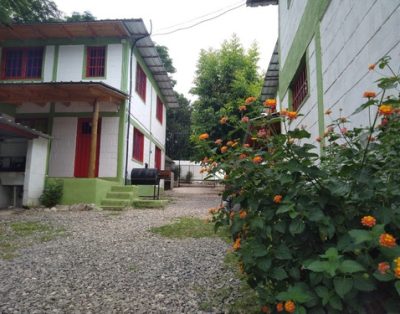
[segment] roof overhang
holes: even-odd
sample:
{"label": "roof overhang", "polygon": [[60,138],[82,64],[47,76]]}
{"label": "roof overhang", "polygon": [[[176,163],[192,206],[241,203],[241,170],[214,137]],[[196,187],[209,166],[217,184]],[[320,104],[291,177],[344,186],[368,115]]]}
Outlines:
{"label": "roof overhang", "polygon": [[15,122],[5,117],[0,116],[0,140],[3,139],[8,139],[19,138],[32,139],[40,137],[46,138],[50,138],[51,137],[38,131],[25,126]]}
{"label": "roof overhang", "polygon": [[166,105],[170,108],[174,108],[179,107],[173,88],[171,80],[166,71],[148,31],[145,26],[142,19],[120,19],[118,20],[102,20],[90,21],[68,22],[52,22],[40,23],[0,25],[0,43],[8,41],[46,40],[67,39],[72,40],[87,38],[117,38],[130,40],[135,46],[152,74],[159,88],[162,97]]}
{"label": "roof overhang", "polygon": [[261,100],[263,101],[266,99],[271,98],[275,98],[276,96],[279,84],[279,64],[278,45],[278,41],[277,41],[272,55],[270,61],[267,71],[265,75],[264,81],[261,93]]}
{"label": "roof overhang", "polygon": [[279,0],[247,0],[246,2],[247,6],[255,7],[258,6],[275,5],[279,4]]}
{"label": "roof overhang", "polygon": [[26,102],[31,102],[39,104],[45,104],[49,102],[56,102],[69,103],[76,101],[88,102],[92,103],[96,101],[103,102],[108,102],[117,104],[121,104],[128,96],[127,94],[106,84],[99,82],[45,82],[35,83],[31,82],[23,83],[0,83],[0,103],[16,104],[17,105]]}

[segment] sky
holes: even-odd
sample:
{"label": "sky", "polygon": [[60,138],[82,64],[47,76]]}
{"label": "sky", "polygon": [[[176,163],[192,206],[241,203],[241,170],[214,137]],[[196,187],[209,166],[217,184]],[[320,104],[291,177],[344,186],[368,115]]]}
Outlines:
{"label": "sky", "polygon": [[[183,94],[189,99],[195,99],[189,92],[192,87],[197,63],[201,49],[219,49],[224,40],[229,40],[235,32],[246,50],[255,42],[259,45],[260,56],[259,67],[261,72],[265,74],[278,34],[278,6],[247,7],[244,0],[133,0],[113,0],[109,1],[89,0],[54,0],[59,9],[67,15],[71,15],[73,11],[82,12],[89,11],[98,19],[142,18],[155,43],[168,47],[170,56],[177,71],[173,76],[176,81],[175,90]],[[223,15],[202,23],[192,28],[165,35],[156,35],[166,32],[175,30],[182,27],[189,26],[201,21],[212,18],[219,14]],[[223,12],[233,9],[227,13]]]}

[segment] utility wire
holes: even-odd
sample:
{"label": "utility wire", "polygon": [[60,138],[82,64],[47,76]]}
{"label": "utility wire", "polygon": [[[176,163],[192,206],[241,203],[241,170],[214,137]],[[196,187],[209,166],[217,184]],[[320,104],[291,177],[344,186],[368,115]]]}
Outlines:
{"label": "utility wire", "polygon": [[192,25],[184,27],[179,28],[171,31],[153,34],[152,37],[156,36],[167,35],[180,31],[190,29],[201,24],[215,19],[227,13],[237,9],[245,5],[245,3],[242,3],[239,5],[224,11],[221,13],[215,16],[211,17],[207,19],[202,20]]}
{"label": "utility wire", "polygon": [[233,3],[232,4],[219,9],[212,12],[210,12],[201,16],[196,17],[189,20],[172,25],[167,27],[163,27],[163,28],[156,30],[159,32],[169,30],[169,29],[178,27],[189,23],[194,22],[198,20],[220,12],[229,8],[243,3],[243,1],[239,1],[241,2]]}

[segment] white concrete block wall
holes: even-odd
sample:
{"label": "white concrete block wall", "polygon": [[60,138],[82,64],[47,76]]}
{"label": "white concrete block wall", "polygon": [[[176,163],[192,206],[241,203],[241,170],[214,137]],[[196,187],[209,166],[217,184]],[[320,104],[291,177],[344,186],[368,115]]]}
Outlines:
{"label": "white concrete block wall", "polygon": [[59,48],[58,62],[57,73],[57,81],[81,81],[83,77],[83,71],[84,45],[60,45]]}
{"label": "white concrete block wall", "polygon": [[290,49],[295,36],[296,32],[292,31],[297,29],[299,25],[306,6],[308,0],[291,0],[291,4],[289,9],[287,3],[290,0],[284,0],[279,2],[279,31],[280,53],[280,67],[284,64],[287,56]]}
{"label": "white concrete block wall", "polygon": [[[122,44],[110,44],[107,46],[106,67],[106,79],[101,81],[107,84],[116,88],[119,89],[121,88],[121,77],[122,61],[123,49]],[[90,78],[90,80],[96,81],[96,79]]]}
{"label": "white concrete block wall", "polygon": [[[88,103],[84,102],[72,102],[66,105],[61,103],[56,103],[55,106],[55,112],[58,113],[72,113],[85,112],[89,113],[93,112],[93,104]],[[99,102],[100,108],[100,112],[118,112],[120,106],[112,103],[103,102]]]}
{"label": "white concrete block wall", "polygon": [[[342,108],[342,116],[349,116],[356,108],[366,101],[362,97],[364,90],[371,90],[378,91],[375,81],[381,76],[377,73],[368,71],[368,65],[373,63],[383,56],[388,55],[392,57],[391,65],[398,70],[400,66],[400,32],[396,31],[400,24],[400,2],[393,0],[377,0],[357,1],[340,0],[332,1],[321,22],[321,38],[324,99],[325,107],[333,110],[332,117],[337,117]],[[352,126],[366,125],[369,120],[367,111],[351,117]],[[330,123],[329,118],[325,118],[325,124]]]}
{"label": "white concrete block wall", "polygon": [[16,111],[17,114],[26,113],[49,113],[50,111],[50,104],[48,103],[44,105],[39,105],[34,103],[28,102],[27,102],[17,106]]}
{"label": "white concrete block wall", "polygon": [[51,150],[49,164],[49,177],[74,177],[74,171],[75,155],[76,145],[77,123],[77,117],[54,117],[53,126]]}
{"label": "white concrete block wall", "polygon": [[119,117],[103,117],[101,124],[101,140],[100,144],[99,167],[99,177],[117,177],[118,148],[118,141],[119,121]]}
{"label": "white concrete block wall", "polygon": [[26,166],[24,184],[23,205],[28,206],[33,206],[39,204],[39,198],[43,191],[45,182],[46,167],[48,146],[48,139],[43,138],[39,138],[28,141],[28,149],[26,157]]}
{"label": "white concrete block wall", "polygon": [[45,48],[44,65],[44,69],[42,75],[44,83],[45,82],[50,82],[52,79],[53,67],[54,63],[54,59],[55,47],[53,46],[46,46]]}

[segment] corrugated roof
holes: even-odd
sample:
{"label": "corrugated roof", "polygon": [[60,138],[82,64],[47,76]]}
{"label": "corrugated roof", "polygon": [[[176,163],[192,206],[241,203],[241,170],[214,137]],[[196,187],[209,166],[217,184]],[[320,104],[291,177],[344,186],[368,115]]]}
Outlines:
{"label": "corrugated roof", "polygon": [[145,26],[142,19],[118,19],[116,20],[104,20],[69,22],[54,22],[22,24],[18,23],[7,25],[0,24],[0,42],[11,40],[17,40],[22,41],[34,39],[45,40],[67,38],[72,40],[78,38],[116,37],[121,38],[130,38],[134,40],[138,40],[136,46],[138,50],[152,74],[160,89],[161,95],[168,107],[173,108],[179,106],[173,90],[173,86],[155,47]]}
{"label": "corrugated roof", "polygon": [[12,120],[0,115],[0,139],[9,138],[26,138],[30,139],[39,137],[48,138],[46,139],[51,138],[50,136],[34,129],[32,129],[19,123],[17,123]]}
{"label": "corrugated roof", "polygon": [[277,41],[272,55],[270,61],[264,80],[264,82],[261,93],[261,97],[262,101],[269,98],[275,98],[276,96],[279,83],[279,64],[278,45],[278,41]]}
{"label": "corrugated roof", "polygon": [[247,0],[246,5],[247,3],[247,6],[255,7],[256,6],[275,5],[276,5],[280,2],[277,0]]}

